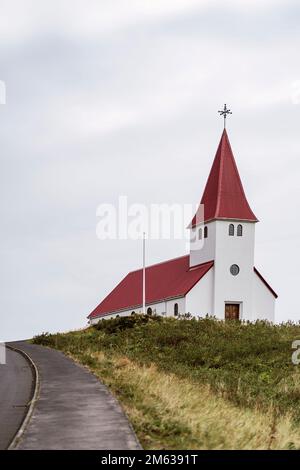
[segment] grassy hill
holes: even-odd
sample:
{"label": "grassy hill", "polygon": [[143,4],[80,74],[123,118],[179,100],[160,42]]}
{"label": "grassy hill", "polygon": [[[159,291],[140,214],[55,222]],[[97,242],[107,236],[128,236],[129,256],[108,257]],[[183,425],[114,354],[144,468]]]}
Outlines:
{"label": "grassy hill", "polygon": [[144,448],[154,449],[275,449],[300,448],[300,367],[291,363],[292,341],[300,338],[300,326],[291,324],[277,326],[261,322],[253,324],[244,324],[237,322],[220,322],[213,319],[179,319],[134,315],[130,317],[102,321],[97,326],[64,334],[43,334],[34,338],[33,342],[59,349],[90,368],[112,391],[122,404]]}

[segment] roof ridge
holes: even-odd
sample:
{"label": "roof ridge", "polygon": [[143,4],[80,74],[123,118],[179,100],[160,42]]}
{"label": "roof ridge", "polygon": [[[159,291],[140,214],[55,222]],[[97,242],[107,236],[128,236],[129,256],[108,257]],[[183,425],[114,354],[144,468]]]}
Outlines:
{"label": "roof ridge", "polygon": [[278,295],[273,289],[270,285],[265,279],[255,266],[253,268],[254,271],[260,279],[266,286],[274,296],[276,298],[278,298]]}
{"label": "roof ridge", "polygon": [[200,263],[196,265],[192,266],[188,268],[187,272],[191,272],[190,271],[198,269],[202,267],[207,264],[214,264],[214,260],[209,260],[211,261],[205,261],[207,262]]}
{"label": "roof ridge", "polygon": [[[182,258],[187,257],[190,255],[188,254],[184,255],[183,255],[173,258],[172,258],[168,260],[159,262],[146,266],[146,269],[149,268],[159,265],[164,264],[168,262],[174,261]],[[128,275],[129,274],[134,273],[139,271],[143,269],[143,267],[136,269],[132,271],[129,271]]]}
{"label": "roof ridge", "polygon": [[217,203],[216,205],[215,214],[218,214],[220,206],[221,198],[222,183],[222,179],[224,163],[224,136],[227,137],[227,134],[226,129],[224,129],[221,138],[220,147],[221,145],[220,152],[220,165],[218,177],[217,194]]}

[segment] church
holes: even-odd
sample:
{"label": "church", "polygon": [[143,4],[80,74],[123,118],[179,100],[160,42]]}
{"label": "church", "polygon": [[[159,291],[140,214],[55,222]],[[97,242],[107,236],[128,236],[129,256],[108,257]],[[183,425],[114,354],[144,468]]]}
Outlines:
{"label": "church", "polygon": [[[146,285],[145,294],[146,313],[175,317],[188,313],[195,317],[214,316],[219,319],[233,319],[245,321],[265,320],[273,322],[277,295],[254,265],[255,226],[258,221],[247,201],[225,126],[207,181],[199,207],[188,228],[190,232],[190,254],[146,267],[145,272]],[[91,325],[103,319],[143,312],[143,268],[128,274],[96,308],[87,316]]]}

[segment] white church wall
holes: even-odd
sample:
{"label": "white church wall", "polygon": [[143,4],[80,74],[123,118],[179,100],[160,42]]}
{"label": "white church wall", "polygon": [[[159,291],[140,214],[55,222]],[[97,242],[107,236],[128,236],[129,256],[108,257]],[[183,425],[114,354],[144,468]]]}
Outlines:
{"label": "white church wall", "polygon": [[[146,305],[146,312],[149,307],[152,309],[152,314],[167,316],[174,316],[174,306],[176,302],[178,305],[178,310],[180,314],[185,313],[185,298],[178,298],[176,299],[172,299],[165,301]],[[110,319],[118,317],[123,317],[131,315],[133,312],[141,314],[143,308],[139,307],[135,309],[133,308],[121,311],[119,311],[109,314],[96,318],[90,320],[89,322],[91,325],[96,324],[101,320],[106,319]]]}
{"label": "white church wall", "polygon": [[177,302],[178,306],[178,311],[181,315],[186,313],[185,300],[185,298],[175,298],[177,299],[173,299],[166,301],[166,315],[169,316],[174,316],[174,307]]}
{"label": "white church wall", "polygon": [[186,296],[186,313],[190,313],[194,316],[198,316],[203,317],[207,315],[207,314],[211,316],[213,313],[213,295],[214,273],[214,267],[212,267],[205,275],[189,292]]}
{"label": "white church wall", "polygon": [[[225,315],[225,303],[240,303],[240,319],[245,320],[252,320],[253,308],[253,279],[255,224],[251,222],[216,220],[216,237],[217,241],[216,248],[216,254],[214,268],[215,272],[214,287],[214,303],[213,308],[214,314],[217,318],[224,319]],[[231,274],[230,267],[234,264],[238,265],[239,269],[239,273],[235,276]],[[229,224],[233,222],[235,229],[234,236],[229,236]],[[243,228],[243,232],[242,236],[237,236],[237,227],[240,223]]]}
{"label": "white church wall", "polygon": [[[146,307],[146,313],[149,306],[152,310],[152,313],[155,314],[163,314],[166,310],[166,304],[164,301],[162,302],[151,304],[147,304]],[[138,309],[137,313],[142,313],[142,308]]]}
{"label": "white church wall", "polygon": [[[210,261],[215,260],[216,240],[216,223],[217,222],[213,221],[206,224],[198,226],[194,229],[190,231],[191,233],[190,238],[191,242],[190,244],[191,248],[190,255],[190,267]],[[204,235],[203,231],[205,226],[207,226],[208,233],[208,237],[201,240],[198,239],[198,231],[201,226],[202,230],[202,236]],[[196,237],[196,242],[191,241]]]}
{"label": "white church wall", "polygon": [[275,301],[276,299],[272,293],[267,287],[264,283],[254,271],[253,273],[254,279],[253,286],[254,284],[253,295],[253,305],[254,315],[255,319],[262,320],[266,320],[274,323],[275,317]]}
{"label": "white church wall", "polygon": [[126,316],[131,315],[132,311],[133,310],[129,311],[128,310],[126,311],[118,312],[95,318],[93,318],[89,320],[89,324],[93,325],[98,323],[101,320],[106,319],[110,319],[118,317],[116,316],[122,317]]}
{"label": "white church wall", "polygon": [[[212,285],[213,293],[213,302],[210,313],[223,320],[225,316],[225,303],[240,303],[240,319],[251,320],[253,312],[253,285],[254,248],[255,242],[255,224],[250,222],[227,220],[215,220],[207,224],[208,230],[208,236],[204,241],[204,245],[197,250],[192,249],[196,245],[191,243],[190,262],[191,266],[209,261],[214,259],[214,269],[215,277]],[[240,270],[238,276],[233,276],[230,271],[230,267],[234,264],[238,264]],[[237,236],[237,227],[240,223],[243,228],[243,232],[242,236]],[[232,222],[234,226],[234,236],[229,236],[229,226]]]}

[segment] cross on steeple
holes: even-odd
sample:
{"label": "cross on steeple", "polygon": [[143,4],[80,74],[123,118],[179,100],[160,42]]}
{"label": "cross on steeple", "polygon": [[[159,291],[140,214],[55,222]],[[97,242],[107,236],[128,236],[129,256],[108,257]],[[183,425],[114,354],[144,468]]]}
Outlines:
{"label": "cross on steeple", "polygon": [[224,117],[224,130],[226,127],[226,120],[227,114],[232,114],[232,113],[229,108],[228,110],[226,104],[224,104],[224,109],[220,111],[218,111],[219,114]]}

